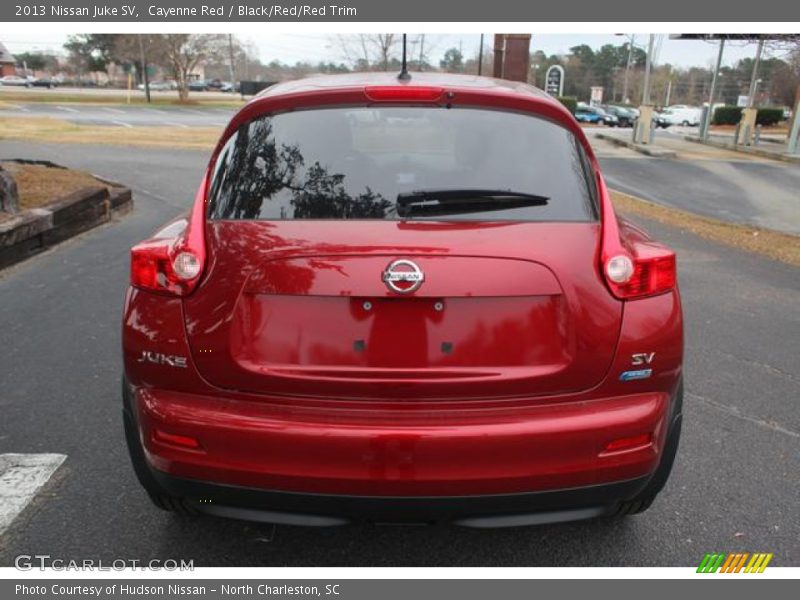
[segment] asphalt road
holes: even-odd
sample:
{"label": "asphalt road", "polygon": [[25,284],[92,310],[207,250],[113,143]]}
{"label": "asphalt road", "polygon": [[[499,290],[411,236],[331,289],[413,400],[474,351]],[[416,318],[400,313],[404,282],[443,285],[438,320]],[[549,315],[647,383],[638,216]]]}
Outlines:
{"label": "asphalt road", "polygon": [[[216,127],[222,129],[228,122],[235,112],[234,108],[198,105],[189,107],[166,105],[145,106],[136,104],[132,105],[118,104],[108,105],[96,104],[44,102],[4,102],[8,108],[0,112],[4,116],[13,116],[17,118],[48,117],[82,125],[95,125],[125,128],[144,127],[177,127],[181,128],[200,127]],[[227,99],[235,101],[239,96],[234,96]]]}
{"label": "asphalt road", "polygon": [[[658,132],[655,145],[677,152],[677,158],[652,158],[593,137],[594,130],[587,130],[600,159],[607,182],[613,188],[656,202],[720,220],[769,228],[800,235],[800,165],[755,158],[689,142],[682,139],[683,132]],[[610,132],[629,139],[630,130]]]}
{"label": "asphalt road", "polygon": [[686,396],[684,432],[674,472],[665,490],[648,513],[626,519],[501,530],[472,530],[439,526],[415,528],[357,525],[323,530],[261,525],[209,518],[183,519],[154,509],[136,482],[124,448],[119,399],[121,305],[127,278],[129,246],[190,204],[206,158],[203,152],[0,143],[0,155],[48,159],[86,169],[130,185],[135,191],[135,212],[116,223],[97,229],[0,275],[0,453],[59,452],[69,458],[0,540],[0,565],[11,565],[16,554],[45,554],[64,559],[194,559],[196,566],[396,566],[572,566],[696,566],[707,551],[774,552],[773,565],[800,565],[800,367],[796,358],[800,336],[800,269],[704,241],[683,231],[645,222],[646,227],[677,249],[686,322]]}

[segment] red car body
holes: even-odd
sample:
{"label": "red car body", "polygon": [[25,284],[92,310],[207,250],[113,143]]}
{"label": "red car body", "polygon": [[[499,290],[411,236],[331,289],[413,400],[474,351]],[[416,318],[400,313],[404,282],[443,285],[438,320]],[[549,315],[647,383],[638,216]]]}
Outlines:
{"label": "red car body", "polygon": [[[681,420],[683,334],[673,252],[615,214],[594,154],[578,123],[558,102],[529,86],[502,81],[437,74],[414,75],[410,82],[375,73],[310,79],[274,86],[247,104],[230,122],[213,154],[189,216],[177,220],[132,250],[132,284],[127,293],[123,317],[124,413],[129,447],[138,477],[159,507],[257,520],[324,525],[362,518],[378,521],[451,521],[476,527],[527,524],[644,511],[667,480],[677,447]],[[306,219],[212,218],[214,186],[232,139],[261,118],[337,107],[370,107],[357,119],[382,119],[384,106],[434,110],[476,109],[533,118],[577,141],[597,216],[580,221],[470,219]],[[401,126],[407,112],[386,121]]]}

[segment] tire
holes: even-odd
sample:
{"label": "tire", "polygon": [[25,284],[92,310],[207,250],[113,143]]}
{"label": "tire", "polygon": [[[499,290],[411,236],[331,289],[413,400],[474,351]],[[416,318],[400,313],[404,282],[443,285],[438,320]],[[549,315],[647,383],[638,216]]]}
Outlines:
{"label": "tire", "polygon": [[621,517],[643,513],[649,508],[665,485],[670,475],[678,449],[681,431],[682,419],[683,389],[683,381],[681,380],[676,391],[672,411],[671,426],[665,446],[663,457],[656,471],[644,489],[631,500],[621,502],[613,516]]}
{"label": "tire", "polygon": [[684,120],[681,124],[682,124],[682,126],[686,127],[690,126],[690,123],[688,121]]}
{"label": "tire", "polygon": [[133,396],[127,379],[123,375],[122,380],[123,412],[123,418],[126,440],[132,465],[138,480],[155,506],[162,510],[185,515],[196,515],[199,513],[184,499],[170,495],[159,485],[149,468],[140,441],[134,415]]}

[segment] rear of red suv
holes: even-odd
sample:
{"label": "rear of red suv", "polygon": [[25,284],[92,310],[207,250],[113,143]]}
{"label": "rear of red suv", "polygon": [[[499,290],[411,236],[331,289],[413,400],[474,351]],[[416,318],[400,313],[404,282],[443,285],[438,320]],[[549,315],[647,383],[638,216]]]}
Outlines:
{"label": "rear of red suv", "polygon": [[677,447],[681,420],[682,319],[673,252],[615,215],[590,146],[571,114],[548,96],[528,86],[479,78],[421,74],[404,83],[385,73],[303,80],[277,86],[253,100],[234,117],[214,152],[191,212],[132,249],[131,278],[123,316],[124,414],[129,449],[141,483],[161,508],[275,522],[326,525],[357,519],[424,522],[449,521],[472,526],[520,525],[646,510],[667,479]]}

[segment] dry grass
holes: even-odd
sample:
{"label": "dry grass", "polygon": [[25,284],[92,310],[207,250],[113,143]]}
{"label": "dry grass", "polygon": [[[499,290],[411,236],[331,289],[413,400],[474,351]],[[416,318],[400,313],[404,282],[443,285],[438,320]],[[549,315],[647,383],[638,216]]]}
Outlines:
{"label": "dry grass", "polygon": [[221,132],[220,128],[212,127],[185,128],[173,127],[143,127],[125,128],[117,127],[73,124],[66,121],[46,117],[36,118],[22,118],[0,117],[0,140],[19,140],[45,142],[98,144],[113,145],[199,149],[211,149],[217,141]]}
{"label": "dry grass", "polygon": [[2,162],[0,165],[13,176],[17,184],[20,198],[20,209],[36,208],[85,188],[104,185],[87,172],[67,169],[54,168],[40,165],[28,165],[11,162]]}
{"label": "dry grass", "polygon": [[637,215],[689,231],[699,236],[713,241],[760,254],[791,265],[800,267],[800,236],[749,226],[728,223],[700,216],[674,208],[661,206],[617,191],[611,191],[613,204],[623,214]]}

